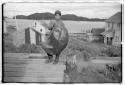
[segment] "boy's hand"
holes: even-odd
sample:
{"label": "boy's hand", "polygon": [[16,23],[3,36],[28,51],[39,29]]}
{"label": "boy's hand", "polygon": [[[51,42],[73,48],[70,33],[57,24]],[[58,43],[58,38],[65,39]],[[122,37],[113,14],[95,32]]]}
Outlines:
{"label": "boy's hand", "polygon": [[61,32],[61,29],[59,28],[55,28],[54,31],[57,32]]}

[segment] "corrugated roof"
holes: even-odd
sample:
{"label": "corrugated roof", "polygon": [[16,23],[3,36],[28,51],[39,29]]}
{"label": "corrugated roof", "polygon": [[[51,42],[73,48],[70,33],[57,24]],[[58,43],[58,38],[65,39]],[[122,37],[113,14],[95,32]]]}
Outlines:
{"label": "corrugated roof", "polygon": [[121,12],[118,12],[112,16],[108,19],[107,18],[106,22],[110,22],[121,23],[121,20],[122,16],[121,18],[122,14]]}
{"label": "corrugated roof", "polygon": [[93,29],[92,28],[91,33],[96,36],[101,35],[101,33],[105,31],[105,29]]}
{"label": "corrugated roof", "polygon": [[103,35],[107,37],[113,37],[114,33],[114,30],[112,29],[110,29],[106,31],[101,33],[101,35]]}

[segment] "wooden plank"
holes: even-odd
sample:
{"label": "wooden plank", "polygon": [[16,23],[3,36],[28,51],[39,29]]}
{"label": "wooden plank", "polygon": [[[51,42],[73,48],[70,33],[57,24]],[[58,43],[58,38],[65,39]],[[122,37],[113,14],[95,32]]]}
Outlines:
{"label": "wooden plank", "polygon": [[29,56],[38,57],[42,57],[46,56],[46,54],[36,53],[4,53],[4,57],[7,58],[5,57],[14,58],[16,57],[17,58],[28,58]]}
{"label": "wooden plank", "polygon": [[[41,54],[22,54],[14,53],[16,54],[12,53],[13,54],[9,53],[8,53],[8,55],[7,53],[5,58],[4,56],[4,81],[9,82],[62,82],[63,80],[64,71],[66,67],[62,63],[54,64],[51,63],[47,64],[45,63],[45,59],[40,57],[43,55]],[[28,58],[30,57],[28,56],[34,56],[32,57]],[[36,58],[37,57],[39,58]]]}
{"label": "wooden plank", "polygon": [[29,56],[37,56],[35,57],[39,56],[37,57],[42,56],[47,56],[45,54],[37,53],[30,53]]}
{"label": "wooden plank", "polygon": [[4,57],[18,57],[16,58],[23,57],[28,57],[25,55],[28,55],[28,53],[4,53]]}
{"label": "wooden plank", "polygon": [[8,59],[4,60],[4,64],[11,63],[9,64],[13,63],[17,64],[15,63],[22,63],[26,64],[29,63],[36,64],[41,63],[39,64],[44,63],[45,63],[45,60],[41,59],[33,59],[35,60],[31,59],[33,60],[29,59],[20,59],[16,60],[18,59],[12,59],[14,60],[10,59],[6,60]]}
{"label": "wooden plank", "polygon": [[29,66],[23,67],[19,67],[17,64],[17,67],[5,67],[4,70],[6,72],[10,71],[15,72],[21,72],[27,70],[31,72],[55,72],[56,70],[56,73],[61,72],[63,72],[65,69],[64,65],[63,67],[51,67],[47,66],[35,67]]}
{"label": "wooden plank", "polygon": [[27,64],[27,67],[31,67],[38,68],[33,66],[38,66],[39,68],[43,67],[50,68],[65,68],[65,66],[63,65],[52,65],[54,64],[50,65],[52,64],[48,65],[43,63],[38,64],[40,63],[32,63],[22,64],[18,63],[20,64],[16,63],[18,64],[14,63],[8,63],[3,65],[5,66],[3,67],[26,67]]}
{"label": "wooden plank", "polygon": [[50,68],[50,69],[46,67],[40,68],[34,68],[30,67],[20,68],[21,67],[15,68],[16,67],[12,68],[5,68],[4,71],[7,72],[11,71],[12,72],[21,72],[27,70],[31,72],[55,72],[55,71],[57,72],[55,73],[62,72],[66,69],[60,68]]}
{"label": "wooden plank", "polygon": [[24,61],[28,62],[31,61],[35,61],[33,62],[38,61],[40,62],[44,60],[45,62],[45,59],[41,58],[42,59],[38,58],[34,59],[36,58],[33,59],[25,58],[20,59],[22,58],[4,58],[4,62],[17,62],[21,61],[19,62]]}
{"label": "wooden plank", "polygon": [[20,77],[5,77],[4,80],[6,82],[63,82],[63,79],[61,78],[43,78],[29,77],[24,77],[26,78]]}
{"label": "wooden plank", "polygon": [[27,64],[27,62],[25,61],[4,61],[4,65],[7,64],[16,64],[14,65],[21,64]]}
{"label": "wooden plank", "polygon": [[57,72],[59,73],[53,72],[25,72],[27,73],[23,72],[4,72],[4,76],[7,77],[42,77],[51,78],[56,77],[54,78],[59,77],[63,77],[63,72]]}

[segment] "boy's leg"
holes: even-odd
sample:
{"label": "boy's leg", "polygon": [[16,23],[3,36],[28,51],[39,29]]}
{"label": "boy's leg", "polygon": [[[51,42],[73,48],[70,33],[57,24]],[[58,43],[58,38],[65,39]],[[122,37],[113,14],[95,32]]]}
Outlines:
{"label": "boy's leg", "polygon": [[59,57],[60,53],[58,54],[57,54],[53,64],[57,64],[59,61]]}
{"label": "boy's leg", "polygon": [[48,53],[47,52],[48,58],[46,61],[46,63],[51,63],[53,60],[53,55],[50,54]]}

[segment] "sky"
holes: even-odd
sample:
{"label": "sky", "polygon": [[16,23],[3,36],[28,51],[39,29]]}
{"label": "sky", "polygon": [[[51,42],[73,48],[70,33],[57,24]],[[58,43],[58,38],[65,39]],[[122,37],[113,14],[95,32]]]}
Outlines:
{"label": "sky", "polygon": [[55,2],[53,1],[60,2],[66,2],[64,1],[68,2],[66,1],[78,2],[78,1],[83,2],[83,1],[86,2],[87,1],[91,2],[95,1],[93,2],[98,1],[98,2],[107,1],[111,1],[115,2],[124,1],[122,0],[40,0],[42,1],[38,0],[4,0],[6,3],[6,1],[11,2]]}
{"label": "sky", "polygon": [[78,16],[86,17],[91,18],[108,18],[117,12],[121,11],[121,4],[119,3],[115,3],[117,2],[113,3],[113,2],[108,3],[104,2],[106,3],[6,3],[3,7],[4,12],[4,16],[11,17],[15,16],[16,15],[29,15],[35,13],[49,12],[53,13],[57,10],[59,10],[62,12],[62,16],[64,14],[74,14]]}

